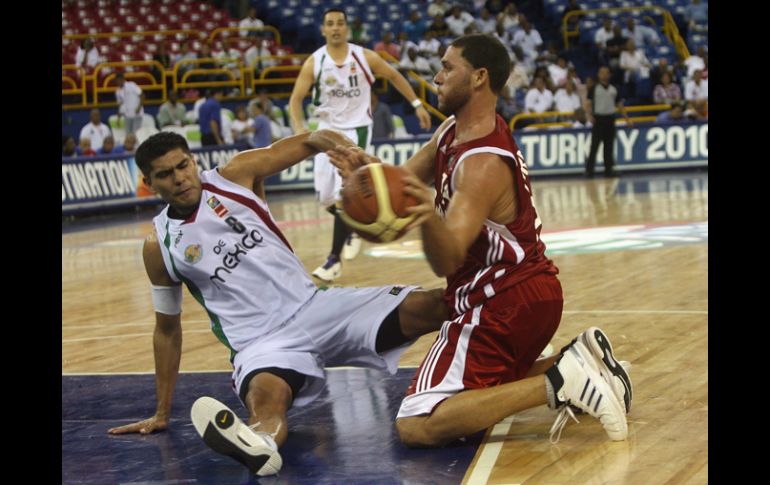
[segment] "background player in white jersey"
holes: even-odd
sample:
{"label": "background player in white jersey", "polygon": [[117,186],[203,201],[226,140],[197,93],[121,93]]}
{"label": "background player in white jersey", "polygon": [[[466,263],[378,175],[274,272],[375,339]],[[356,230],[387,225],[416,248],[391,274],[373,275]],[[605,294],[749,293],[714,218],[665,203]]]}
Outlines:
{"label": "background player in white jersey", "polygon": [[[517,412],[542,404],[560,410],[551,437],[565,425],[573,406],[600,419],[611,440],[625,440],[627,433],[626,413],[631,402],[631,384],[626,372],[614,358],[606,334],[594,327],[582,333],[558,355],[538,360],[538,356],[558,328],[562,311],[563,299],[555,265],[544,255],[545,247],[539,237],[541,224],[534,207],[526,165],[504,120],[495,111],[497,97],[512,69],[504,46],[494,37],[477,34],[457,38],[447,50],[434,81],[438,87],[439,110],[452,115],[439,128],[429,143],[405,164],[410,172],[405,191],[422,202],[410,210],[419,216],[412,226],[419,226],[427,260],[436,275],[448,277],[444,300],[449,304],[449,316],[415,376],[398,413],[397,426],[402,441],[411,446],[438,446],[488,427]],[[346,177],[357,163],[374,161],[357,149],[338,149],[330,153]],[[432,181],[438,193],[427,186]]]}
{"label": "background player in white jersey", "polygon": [[207,311],[215,336],[230,349],[233,368],[233,387],[250,414],[247,427],[226,406],[209,397],[198,398],[191,411],[194,427],[210,447],[243,463],[260,476],[276,473],[283,463],[277,450],[287,439],[286,412],[292,404],[305,405],[320,394],[325,380],[324,366],[355,365],[396,372],[399,355],[413,338],[437,329],[446,315],[440,290],[418,291],[414,287],[344,288],[318,290],[275,223],[266,204],[263,179],[336,144],[353,145],[343,135],[326,130],[287,137],[268,147],[240,152],[224,166],[200,173],[184,137],[165,131],[152,136],[139,147],[135,155],[146,184],[169,204],[154,220],[154,228],[145,241],[143,252],[145,267],[151,283],[156,322],[153,341],[155,354],[157,405],[154,417],[108,431],[113,434],[137,432],[144,434],[169,427],[171,404],[181,356],[181,282]]}
{"label": "background player in white jersey", "polygon": [[[321,31],[327,42],[305,61],[292,92],[289,104],[292,128],[296,134],[308,131],[303,123],[302,102],[312,87],[315,115],[320,118],[319,127],[339,129],[358,146],[367,150],[371,141],[372,121],[370,94],[375,75],[387,79],[416,109],[415,113],[423,130],[430,128],[430,116],[405,78],[373,51],[347,42],[348,26],[345,11],[338,9],[329,9],[324,13]],[[336,205],[340,198],[341,179],[324,152],[315,156],[314,175],[315,187],[320,203],[335,215],[332,248],[326,262],[313,271],[313,275],[325,281],[331,281],[341,276],[341,265],[340,256],[345,245],[345,259],[352,259],[359,251],[361,242],[336,214]]]}

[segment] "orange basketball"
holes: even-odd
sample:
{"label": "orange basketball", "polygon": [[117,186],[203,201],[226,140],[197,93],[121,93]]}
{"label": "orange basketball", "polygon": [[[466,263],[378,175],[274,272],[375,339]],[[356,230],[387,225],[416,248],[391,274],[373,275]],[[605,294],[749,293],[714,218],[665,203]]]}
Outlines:
{"label": "orange basketball", "polygon": [[415,217],[406,212],[407,207],[417,204],[417,199],[403,192],[405,169],[391,165],[379,164],[367,164],[356,170],[346,181],[341,194],[343,206],[342,218],[350,227],[364,239],[374,242],[389,242],[399,238],[405,234],[405,228]]}

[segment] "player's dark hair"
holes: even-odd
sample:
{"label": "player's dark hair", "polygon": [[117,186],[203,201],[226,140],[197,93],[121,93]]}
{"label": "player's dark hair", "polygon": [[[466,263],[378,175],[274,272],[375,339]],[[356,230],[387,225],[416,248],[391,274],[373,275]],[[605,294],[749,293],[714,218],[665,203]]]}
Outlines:
{"label": "player's dark hair", "polygon": [[177,133],[162,131],[151,136],[143,142],[137,149],[135,155],[135,162],[142,172],[144,176],[149,178],[152,167],[152,161],[156,160],[171,151],[178,148],[187,154],[191,154],[188,144],[185,138]]}
{"label": "player's dark hair", "polygon": [[347,16],[345,11],[339,8],[337,8],[333,7],[326,10],[324,12],[322,16],[322,22],[325,22],[326,15],[329,13],[336,12],[342,13],[346,22],[347,22]]}
{"label": "player's dark hair", "polygon": [[450,45],[456,48],[460,48],[462,57],[468,61],[474,69],[486,68],[488,73],[491,89],[495,94],[499,94],[506,83],[512,68],[511,61],[507,50],[497,38],[486,34],[468,34],[455,39]]}

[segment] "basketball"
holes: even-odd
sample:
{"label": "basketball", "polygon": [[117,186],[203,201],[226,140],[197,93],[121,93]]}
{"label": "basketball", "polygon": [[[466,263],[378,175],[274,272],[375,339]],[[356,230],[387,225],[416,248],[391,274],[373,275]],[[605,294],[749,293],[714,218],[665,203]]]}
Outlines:
{"label": "basketball", "polygon": [[403,192],[405,169],[391,165],[379,164],[367,164],[357,169],[347,180],[342,190],[343,211],[340,215],[346,224],[364,239],[373,242],[391,242],[405,235],[405,227],[416,217],[406,212],[407,208],[418,203],[417,199]]}

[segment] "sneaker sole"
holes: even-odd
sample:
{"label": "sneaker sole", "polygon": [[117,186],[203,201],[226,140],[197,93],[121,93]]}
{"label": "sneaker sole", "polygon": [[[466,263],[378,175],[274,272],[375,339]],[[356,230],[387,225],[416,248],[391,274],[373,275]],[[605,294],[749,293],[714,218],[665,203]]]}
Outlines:
{"label": "sneaker sole", "polygon": [[584,346],[588,348],[597,358],[601,359],[607,369],[612,373],[613,377],[621,382],[625,391],[623,397],[626,413],[630,411],[631,402],[633,397],[632,383],[628,374],[621,364],[614,358],[612,347],[609,339],[603,331],[596,327],[591,327],[582,334],[580,339]]}
{"label": "sneaker sole", "polygon": [[[236,428],[239,424],[235,415],[228,407],[212,398],[208,397],[200,397],[193,405],[191,412],[191,419],[196,430],[203,440],[205,444],[218,453],[234,459],[246,467],[253,473],[259,476],[275,475],[282,468],[282,461],[280,454],[271,449],[267,448],[264,454],[251,455],[245,452],[231,440],[237,439],[243,442],[245,446],[251,446],[237,436]],[[225,436],[225,432],[234,435],[229,438]],[[215,416],[216,424],[211,420],[211,416]]]}

